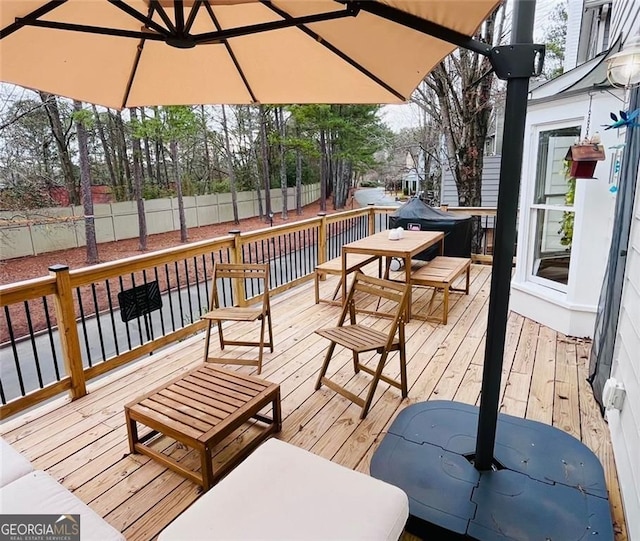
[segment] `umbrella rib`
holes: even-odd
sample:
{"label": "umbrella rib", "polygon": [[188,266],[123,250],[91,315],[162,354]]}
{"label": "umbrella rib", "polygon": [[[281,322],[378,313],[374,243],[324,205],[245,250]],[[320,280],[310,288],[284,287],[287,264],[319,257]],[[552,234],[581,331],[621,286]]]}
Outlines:
{"label": "umbrella rib", "polygon": [[174,0],[174,9],[176,24],[177,35],[183,35],[185,31],[184,10],[183,0]]}
{"label": "umbrella rib", "polygon": [[[257,99],[232,49],[227,39],[222,41],[243,82],[247,91],[251,98],[253,103],[257,103]],[[205,2],[204,5],[215,27],[220,31],[221,27],[209,2]]]}
{"label": "umbrella rib", "polygon": [[152,0],[151,4],[154,8],[165,24],[171,33],[175,33],[176,29],[173,23],[163,7],[160,2],[156,0]]}
{"label": "umbrella rib", "polygon": [[45,4],[19,20],[18,19],[13,23],[5,28],[0,30],[0,40],[6,37],[25,25],[25,22],[29,22],[37,20],[41,16],[51,11],[65,3],[68,0],[54,0]]}
{"label": "umbrella rib", "polygon": [[[321,36],[303,24],[294,25],[314,40],[319,43],[380,86],[401,100],[405,102],[408,98],[371,72],[359,63],[354,60],[341,50],[326,40]],[[296,20],[290,14],[275,6],[269,1],[261,0],[261,3],[286,20]]]}
{"label": "umbrella rib", "polygon": [[185,25],[184,31],[185,35],[189,33],[195,21],[198,12],[203,3],[203,0],[196,0],[190,12]]}
{"label": "umbrella rib", "polygon": [[22,26],[30,26],[72,31],[96,34],[143,39],[148,39],[160,41],[165,41],[165,36],[151,32],[147,33],[143,32],[112,28],[101,27],[49,21],[34,20],[32,21],[25,21],[22,18],[18,20]]}
{"label": "umbrella rib", "polygon": [[[136,50],[136,54],[130,74],[127,83],[125,91],[122,102],[122,108],[126,107],[129,97],[137,69],[139,65],[140,58],[144,47],[145,42],[145,38],[142,38],[140,41]],[[148,18],[151,19],[159,4],[152,3],[149,7]]]}
{"label": "umbrella rib", "polygon": [[[376,2],[355,0],[354,4],[357,8],[400,25],[420,32],[431,36],[453,45],[475,52],[484,56],[488,56],[491,50],[491,46],[459,32],[428,20],[416,16],[386,4],[377,1]],[[348,4],[351,0],[336,0],[337,2]]]}
{"label": "umbrella rib", "polygon": [[166,28],[163,27],[148,17],[139,12],[127,4],[122,0],[108,0],[111,4],[141,22],[147,27],[156,31],[166,37],[170,35]]}

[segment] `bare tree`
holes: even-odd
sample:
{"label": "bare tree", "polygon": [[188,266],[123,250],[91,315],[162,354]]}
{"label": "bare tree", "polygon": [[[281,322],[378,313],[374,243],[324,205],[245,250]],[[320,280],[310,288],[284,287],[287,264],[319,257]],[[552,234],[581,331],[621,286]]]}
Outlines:
{"label": "bare tree", "polygon": [[[143,178],[142,149],[140,139],[135,132],[132,135],[133,163],[134,194],[136,201],[138,218],[139,232],[139,250],[144,252],[147,248],[147,231],[144,201],[142,192],[143,188]],[[130,109],[131,118],[134,124],[138,123],[137,109],[135,107]]]}
{"label": "bare tree", "polygon": [[98,263],[98,253],[95,229],[95,223],[94,212],[91,188],[91,176],[88,145],[88,138],[85,126],[86,118],[81,102],[74,100],[73,104],[74,112],[74,117],[77,135],[79,153],[81,186],[82,200],[84,212],[87,255],[87,264],[91,265]]}
{"label": "bare tree", "polygon": [[223,120],[222,125],[224,134],[225,148],[225,154],[227,161],[230,188],[232,200],[232,206],[235,224],[239,224],[239,219],[237,199],[237,194],[235,173],[230,142],[225,106],[222,104],[222,118]]}

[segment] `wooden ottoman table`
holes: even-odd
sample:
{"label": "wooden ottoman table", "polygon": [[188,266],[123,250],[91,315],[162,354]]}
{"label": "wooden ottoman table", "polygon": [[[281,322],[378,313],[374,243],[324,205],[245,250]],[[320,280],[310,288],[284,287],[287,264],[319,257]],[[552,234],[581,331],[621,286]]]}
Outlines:
{"label": "wooden ottoman table", "polygon": [[[125,405],[125,412],[131,453],[142,453],[156,460],[176,472],[201,485],[205,491],[212,487],[226,472],[237,464],[271,434],[281,430],[280,386],[255,377],[227,371],[206,364],[178,377]],[[212,462],[212,449],[225,438],[252,418],[268,424],[260,434],[252,439],[214,472]],[[201,474],[187,468],[174,459],[144,444],[159,433],[169,436],[200,453]],[[150,433],[139,438],[137,427],[138,422],[152,429]],[[259,413],[268,403],[272,404],[272,419]]]}

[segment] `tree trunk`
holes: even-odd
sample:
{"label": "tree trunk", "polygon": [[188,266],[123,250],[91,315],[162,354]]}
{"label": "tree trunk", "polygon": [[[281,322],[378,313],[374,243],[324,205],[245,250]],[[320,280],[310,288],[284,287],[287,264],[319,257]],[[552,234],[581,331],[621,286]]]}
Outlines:
{"label": "tree trunk", "polygon": [[288,195],[287,182],[286,159],[285,138],[286,134],[284,116],[284,107],[278,107],[275,111],[279,134],[279,146],[278,144],[280,163],[280,178],[282,198],[282,220],[288,220]]}
{"label": "tree trunk", "polygon": [[258,214],[260,219],[265,219],[265,214],[263,205],[259,166],[258,151],[255,145],[254,146],[253,153],[255,158],[254,162],[256,183],[255,184],[258,203]]}
{"label": "tree trunk", "polygon": [[[147,171],[147,177],[151,182],[154,178],[153,169],[153,163],[151,157],[149,137],[145,135],[143,139],[145,156],[146,167]],[[145,107],[140,107],[141,115],[141,120],[144,124],[146,117]],[[154,183],[158,184],[160,179],[156,178]]]}
{"label": "tree trunk", "polygon": [[296,211],[297,215],[302,215],[302,154],[299,148],[296,151]]}
{"label": "tree trunk", "polygon": [[96,238],[94,212],[91,188],[91,176],[88,146],[88,138],[86,130],[80,115],[82,111],[82,104],[78,101],[74,100],[73,104],[76,115],[75,123],[77,133],[80,168],[80,175],[82,198],[84,211],[87,257],[87,264],[92,265],[98,263],[98,252]]}
{"label": "tree trunk", "polygon": [[323,128],[320,131],[320,140],[321,162],[321,170],[320,179],[321,183],[320,188],[320,212],[326,212],[327,194],[327,177],[328,173],[327,160],[327,153],[325,132]]}
{"label": "tree trunk", "polygon": [[113,156],[112,149],[107,140],[103,124],[95,105],[92,105],[92,108],[94,116],[95,124],[103,149],[107,168],[112,188],[116,191],[117,185],[117,181],[113,165]]}
{"label": "tree trunk", "polygon": [[271,223],[272,223],[273,217],[270,195],[270,172],[268,152],[267,129],[266,111],[262,103],[259,107],[260,111],[260,140],[263,168],[263,177],[265,192],[265,219]]}
{"label": "tree trunk", "polygon": [[229,180],[232,202],[232,206],[234,218],[234,224],[240,224],[239,220],[237,200],[236,180],[231,151],[225,106],[222,104],[223,130],[224,134],[225,150],[227,161]]}
{"label": "tree trunk", "polygon": [[116,120],[118,139],[118,143],[120,147],[120,155],[122,163],[122,168],[124,175],[125,184],[128,197],[132,192],[132,179],[125,134],[125,129],[123,119],[120,111],[116,111]]}
{"label": "tree trunk", "polygon": [[205,157],[205,173],[206,183],[209,188],[211,181],[211,163],[209,147],[208,136],[208,131],[206,123],[206,119],[204,105],[200,106],[201,119],[201,123],[203,138],[203,145]]}
{"label": "tree trunk", "polygon": [[38,93],[44,105],[58,151],[61,167],[71,203],[73,205],[78,205],[80,201],[72,163],[58,106],[57,100],[54,95],[40,91]]}
{"label": "tree trunk", "polygon": [[169,142],[175,178],[175,182],[176,196],[178,200],[178,205],[180,228],[180,233],[181,243],[186,243],[188,240],[188,232],[186,224],[186,218],[185,214],[180,171],[178,159],[178,142],[174,139]]}
{"label": "tree trunk", "polygon": [[[162,162],[164,162],[164,156],[162,144],[160,137],[156,134],[155,143],[156,176],[158,186],[163,186],[168,187],[168,178],[166,174],[165,175],[166,184],[163,182],[162,171]],[[154,115],[155,121],[159,123],[161,122],[159,108],[154,106]],[[166,173],[166,163],[164,163],[164,168]]]}
{"label": "tree trunk", "polygon": [[[144,200],[142,195],[143,185],[142,150],[140,139],[132,135],[133,163],[134,193],[136,201],[138,218],[139,232],[139,251],[146,251],[147,247],[147,233],[146,218]],[[131,118],[134,122],[138,122],[137,110],[135,107],[130,109]]]}

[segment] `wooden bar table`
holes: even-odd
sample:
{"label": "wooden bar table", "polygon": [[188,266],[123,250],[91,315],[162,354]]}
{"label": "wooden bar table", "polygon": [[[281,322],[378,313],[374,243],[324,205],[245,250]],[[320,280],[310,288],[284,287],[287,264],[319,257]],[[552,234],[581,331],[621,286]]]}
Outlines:
{"label": "wooden bar table", "polygon": [[[440,243],[440,252],[442,256],[444,245],[444,232],[434,231],[404,231],[401,239],[389,240],[389,231],[385,230],[342,246],[342,267],[343,271],[342,292],[343,305],[346,299],[346,270],[348,266],[348,254],[364,254],[387,258],[385,278],[388,278],[390,258],[402,259],[404,263],[406,283],[410,283],[411,269],[411,262],[412,258],[430,247]],[[405,319],[409,321],[411,317],[411,290]]]}

